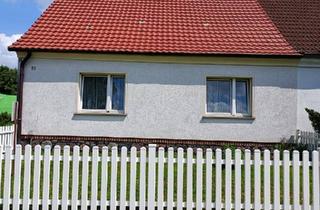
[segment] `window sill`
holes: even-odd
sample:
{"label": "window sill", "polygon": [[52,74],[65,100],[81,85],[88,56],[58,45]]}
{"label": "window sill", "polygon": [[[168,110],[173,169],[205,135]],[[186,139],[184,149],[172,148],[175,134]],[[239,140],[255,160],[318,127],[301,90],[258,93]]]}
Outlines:
{"label": "window sill", "polygon": [[203,118],[216,119],[229,119],[244,120],[255,120],[255,117],[253,116],[239,116],[225,115],[209,114],[205,114],[204,113]]}
{"label": "window sill", "polygon": [[98,111],[79,111],[73,114],[76,115],[90,115],[105,116],[124,116],[128,115],[126,113],[114,112]]}

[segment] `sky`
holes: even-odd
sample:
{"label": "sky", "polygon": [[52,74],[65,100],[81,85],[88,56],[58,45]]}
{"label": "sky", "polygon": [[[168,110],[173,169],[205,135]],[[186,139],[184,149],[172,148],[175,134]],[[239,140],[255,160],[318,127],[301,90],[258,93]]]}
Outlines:
{"label": "sky", "polygon": [[8,52],[7,47],[16,40],[24,33],[28,30],[28,29],[41,14],[48,6],[52,0],[0,0],[0,65],[5,65],[13,68],[17,68],[17,58],[15,52]]}

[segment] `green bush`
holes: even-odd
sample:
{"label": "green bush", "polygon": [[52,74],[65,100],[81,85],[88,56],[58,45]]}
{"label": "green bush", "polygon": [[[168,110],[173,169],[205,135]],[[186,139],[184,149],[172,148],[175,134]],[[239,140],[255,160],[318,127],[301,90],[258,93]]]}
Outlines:
{"label": "green bush", "polygon": [[11,95],[16,95],[17,93],[17,71],[16,69],[12,69],[8,67],[0,65],[0,93]]}
{"label": "green bush", "polygon": [[315,131],[315,132],[320,133],[320,113],[315,111],[311,109],[305,108],[306,112],[309,114],[309,118],[313,127]]}
{"label": "green bush", "polygon": [[11,115],[9,113],[5,112],[1,113],[0,114],[0,126],[4,126],[13,124],[13,122],[11,120]]}

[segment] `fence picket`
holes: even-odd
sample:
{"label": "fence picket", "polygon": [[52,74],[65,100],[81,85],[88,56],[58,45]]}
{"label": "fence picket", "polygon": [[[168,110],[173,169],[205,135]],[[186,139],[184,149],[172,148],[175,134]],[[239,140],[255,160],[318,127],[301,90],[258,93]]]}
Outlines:
{"label": "fence picket", "polygon": [[261,157],[260,150],[255,150],[254,153],[254,209],[256,210],[260,210],[261,206],[260,201],[261,201],[260,197],[261,197],[260,193],[261,188],[260,169],[260,159]]}
{"label": "fence picket", "polygon": [[101,202],[101,210],[106,210],[107,208],[107,201],[108,183],[108,147],[103,146],[105,147],[102,148],[101,165]]}
{"label": "fence picket", "polygon": [[43,164],[43,177],[42,196],[42,209],[44,210],[48,210],[49,208],[49,198],[50,180],[50,165],[51,147],[50,145],[46,145],[44,149]]}
{"label": "fence picket", "polygon": [[221,201],[222,195],[222,185],[221,183],[222,177],[221,173],[222,169],[222,151],[219,149],[217,149],[215,153],[216,157],[216,177],[215,181],[216,185],[215,195],[216,193],[215,200],[215,209],[217,210],[221,210],[222,208],[221,204],[222,200]]}
{"label": "fence picket", "polygon": [[[157,204],[158,210],[163,210],[164,208],[164,203],[163,205],[164,199],[164,184],[163,186],[164,178],[164,154],[165,152],[163,147],[160,147],[158,151],[158,190],[157,188],[158,192]],[[133,208],[132,210],[134,210]]]}
{"label": "fence picket", "polygon": [[73,146],[73,154],[72,171],[72,187],[71,192],[72,190],[71,203],[71,210],[78,210],[78,201],[79,177],[79,160],[80,150],[79,146],[75,146],[74,148]]}
{"label": "fence picket", "polygon": [[20,209],[20,193],[21,175],[21,161],[22,149],[21,145],[17,145],[16,147],[14,159],[14,184],[13,205],[13,209]]}
{"label": "fence picket", "polygon": [[117,166],[118,148],[116,147],[112,147],[111,152],[111,170],[110,191],[110,209],[112,210],[116,210],[117,200]]}
{"label": "fence picket", "polygon": [[201,210],[202,208],[202,188],[203,182],[202,178],[203,168],[203,162],[202,164],[203,158],[203,153],[201,148],[199,148],[197,149],[196,160],[196,210]]}
{"label": "fence picket", "polygon": [[139,209],[144,210],[146,206],[145,204],[145,200],[146,194],[145,196],[146,182],[146,148],[144,147],[143,146],[140,150],[140,169],[139,190]]}
{"label": "fence picket", "polygon": [[299,155],[300,155],[298,151],[293,151],[293,209],[296,210],[300,210],[300,164]]}
{"label": "fence picket", "polygon": [[[241,183],[241,150],[237,149],[236,148],[235,155],[235,183]],[[234,196],[235,198],[235,210],[240,210],[241,208],[241,184],[235,184]]]}
{"label": "fence picket", "polygon": [[52,197],[52,210],[58,210],[59,206],[59,183],[53,181],[56,180],[60,180],[60,150],[61,150],[60,146],[55,146],[54,149],[53,166],[53,179],[52,184],[53,188]]}
{"label": "fence picket", "polygon": [[32,204],[32,209],[34,210],[38,210],[39,208],[40,182],[40,176],[41,158],[41,147],[42,146],[38,145],[35,147],[34,158],[34,166],[33,183],[33,187]]}
{"label": "fence picket", "polygon": [[177,210],[182,210],[183,208],[183,169],[184,171],[183,164],[183,152],[184,152],[182,148],[178,148],[177,161],[177,196]]}
{"label": "fence picket", "polygon": [[271,209],[270,202],[270,184],[271,186],[270,177],[270,152],[269,150],[265,150],[264,153],[264,188],[264,195],[263,193],[264,199],[264,210],[269,210]]}
{"label": "fence picket", "polygon": [[319,210],[320,208],[319,197],[320,193],[319,188],[319,152],[315,151],[313,151],[312,154],[312,168],[313,186],[312,184],[313,191],[312,196],[313,194],[313,208],[311,209],[315,210]]}
{"label": "fence picket", "polygon": [[211,210],[212,208],[212,163],[213,165],[212,156],[212,149],[207,149],[206,152],[206,192],[206,210]]}
{"label": "fence picket", "polygon": [[155,161],[156,157],[156,146],[154,145],[149,145],[148,160],[148,210],[154,210],[155,208],[155,188],[156,180],[155,182],[156,170],[156,165]]}
{"label": "fence picket", "polygon": [[303,151],[303,161],[302,165],[303,171],[303,206],[303,210],[309,210],[310,200],[310,191],[309,186],[310,182],[309,177],[309,152],[305,151]]}
{"label": "fence picket", "polygon": [[82,172],[81,189],[81,210],[87,210],[88,208],[88,192],[87,194],[88,188],[88,176],[89,162],[88,164],[89,158],[89,148],[88,146],[84,146],[83,148],[82,159]]}
{"label": "fence picket", "polygon": [[226,149],[225,154],[226,158],[225,156],[225,209],[227,210],[231,210],[231,202],[232,196],[231,198],[232,192],[231,186],[232,184],[231,167],[231,160],[232,156],[231,151],[230,149]]}
{"label": "fence picket", "polygon": [[173,148],[169,148],[168,151],[168,161],[167,166],[168,164],[167,171],[168,169],[167,188],[167,210],[173,210],[173,203],[174,187],[173,189],[174,183],[174,164],[173,160],[174,156],[174,150]]}
{"label": "fence picket", "polygon": [[283,152],[283,178],[284,176],[283,183],[283,196],[284,210],[289,210],[290,208],[290,175],[289,154],[290,156],[289,151],[287,151],[287,150]]}
{"label": "fence picket", "polygon": [[127,160],[126,162],[127,156],[127,149],[126,147],[122,147],[121,150],[121,156],[120,165],[121,169],[120,174],[120,210],[125,210],[126,208],[126,199],[127,177]]}
{"label": "fence picket", "polygon": [[275,150],[274,153],[274,158],[273,162],[274,166],[273,168],[274,172],[274,199],[273,197],[274,202],[273,205],[275,210],[279,210],[280,208],[280,154],[278,150]]}
{"label": "fence picket", "polygon": [[5,149],[5,164],[4,179],[3,196],[3,209],[5,210],[9,210],[10,208],[10,203],[11,185],[11,170],[12,164],[11,157],[12,151],[10,146],[6,146]]}
{"label": "fence picket", "polygon": [[245,167],[245,210],[250,210],[251,208],[251,162],[251,154],[250,150],[245,150],[245,163],[244,161]]}
{"label": "fence picket", "polygon": [[191,210],[193,208],[192,203],[193,205],[193,150],[192,148],[188,148],[187,151],[187,195],[186,197],[187,201],[187,205],[186,203],[187,210]]}
{"label": "fence picket", "polygon": [[[23,192],[23,210],[29,210],[29,206],[30,202],[29,203],[30,191],[30,179],[31,169],[30,171],[31,163],[31,154],[32,150],[31,149],[31,145],[27,145],[25,146],[24,161],[24,169]],[[55,210],[54,207],[53,210]],[[54,189],[56,189],[55,187]]]}
{"label": "fence picket", "polygon": [[97,209],[98,201],[97,203],[98,196],[97,198],[98,188],[98,164],[99,152],[99,148],[96,146],[92,148],[92,162],[91,167],[92,171],[91,178],[91,195],[90,210],[95,210]]}
{"label": "fence picket", "polygon": [[68,206],[68,202],[69,198],[68,199],[69,191],[69,168],[70,164],[69,160],[70,156],[70,148],[69,146],[65,146],[63,149],[63,170],[62,179],[63,183],[62,194],[61,204],[62,202],[61,208],[62,206],[62,210],[67,210]]}
{"label": "fence picket", "polygon": [[137,151],[135,147],[133,147],[131,148],[130,157],[130,193],[129,197],[130,201],[130,210],[135,210],[136,208],[136,175],[136,171],[137,163],[136,165],[137,156],[136,158]]}

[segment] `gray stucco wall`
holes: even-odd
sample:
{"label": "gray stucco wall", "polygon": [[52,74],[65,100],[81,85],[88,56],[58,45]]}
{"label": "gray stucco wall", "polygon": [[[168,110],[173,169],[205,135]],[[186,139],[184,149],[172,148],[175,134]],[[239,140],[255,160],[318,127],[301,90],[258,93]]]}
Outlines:
{"label": "gray stucco wall", "polygon": [[[25,74],[22,134],[103,136],[126,137],[144,137],[186,139],[221,140],[231,140],[265,142],[277,142],[294,134],[297,124],[297,69],[292,67],[248,66],[216,65],[198,65],[110,62],[92,61],[32,59],[28,61]],[[127,116],[92,116],[76,115],[79,92],[79,72],[110,72],[125,73],[127,85],[126,100],[126,110]],[[225,119],[207,119],[203,117],[205,111],[206,91],[206,76],[231,76],[252,77],[253,85],[253,108],[254,120]],[[35,66],[37,70],[32,70],[30,66]]]}
{"label": "gray stucco wall", "polygon": [[297,124],[297,128],[302,130],[309,131],[314,131],[308,118],[308,115],[304,108],[310,108],[320,112],[320,59],[314,60],[313,65],[308,65],[308,61],[302,63],[303,67],[299,68],[298,73],[298,101],[297,120],[298,118]]}

